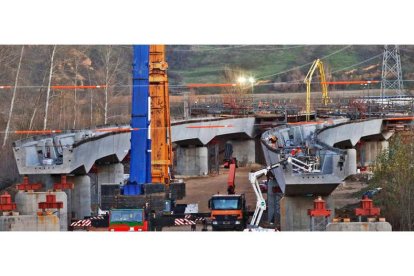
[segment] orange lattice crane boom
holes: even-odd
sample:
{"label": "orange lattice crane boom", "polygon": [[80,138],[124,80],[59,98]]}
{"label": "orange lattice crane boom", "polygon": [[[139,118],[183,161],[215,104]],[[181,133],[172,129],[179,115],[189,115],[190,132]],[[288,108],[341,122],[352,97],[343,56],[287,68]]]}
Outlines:
{"label": "orange lattice crane boom", "polygon": [[149,92],[151,100],[151,114],[150,133],[152,142],[151,147],[151,164],[152,183],[161,183],[169,185],[170,181],[170,168],[172,164],[171,126],[170,119],[170,113],[169,96],[167,71],[168,65],[165,56],[165,45],[150,45],[149,66]]}

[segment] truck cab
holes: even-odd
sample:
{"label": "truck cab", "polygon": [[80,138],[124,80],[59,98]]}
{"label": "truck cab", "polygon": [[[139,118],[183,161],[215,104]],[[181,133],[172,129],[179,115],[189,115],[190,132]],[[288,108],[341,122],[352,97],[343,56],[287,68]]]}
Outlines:
{"label": "truck cab", "polygon": [[148,231],[148,222],[145,218],[145,214],[143,209],[111,209],[109,216],[109,231]]}
{"label": "truck cab", "polygon": [[209,200],[208,204],[211,211],[211,218],[210,216],[213,231],[227,230],[242,231],[246,228],[247,217],[245,197],[243,193],[242,195],[215,195]]}

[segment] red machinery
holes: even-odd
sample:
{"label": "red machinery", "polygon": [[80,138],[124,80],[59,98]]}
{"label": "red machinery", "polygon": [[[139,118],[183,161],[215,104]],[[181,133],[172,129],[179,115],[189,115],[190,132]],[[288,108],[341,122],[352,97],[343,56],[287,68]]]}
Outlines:
{"label": "red machinery", "polygon": [[12,202],[11,197],[11,196],[9,193],[5,192],[4,194],[0,196],[0,211],[4,211],[9,212],[14,211],[16,208],[16,204]]}
{"label": "red machinery", "polygon": [[61,182],[59,183],[54,183],[53,187],[55,191],[56,190],[63,190],[74,189],[74,183],[68,182],[67,183],[66,176],[67,175],[62,175],[61,178]]}
{"label": "red machinery", "polygon": [[38,207],[39,205],[39,209],[41,209],[44,211],[47,209],[62,209],[63,207],[63,202],[57,202],[56,199],[56,195],[54,194],[47,194],[46,197],[46,201],[44,202],[39,202]]}
{"label": "red machinery", "polygon": [[229,167],[229,171],[227,183],[228,184],[227,191],[229,195],[231,195],[235,194],[235,178],[236,168],[236,164],[232,163]]}
{"label": "red machinery", "polygon": [[39,190],[42,188],[42,184],[40,183],[29,183],[29,180],[27,176],[24,176],[23,181],[23,183],[21,183],[16,186],[17,190],[27,191],[32,190],[32,191]]}
{"label": "red machinery", "polygon": [[329,217],[331,214],[331,210],[326,209],[326,202],[321,198],[323,197],[318,197],[318,198],[314,200],[314,209],[309,209],[308,211],[308,215],[312,217]]}
{"label": "red machinery", "polygon": [[131,232],[149,231],[149,226],[148,222],[145,218],[145,213],[143,209],[110,209],[109,226],[109,231],[115,232],[116,231],[133,231]]}
{"label": "red machinery", "polygon": [[[331,210],[326,209],[326,202],[319,196],[318,198],[314,200],[314,208],[312,209],[308,209],[308,214],[311,218],[311,229],[309,230],[313,231],[317,230],[316,228],[315,221],[315,217],[319,217],[324,219],[324,225],[323,227],[325,228],[328,221],[328,218],[331,214]],[[322,229],[317,229],[320,230],[324,230]]]}
{"label": "red machinery", "polygon": [[380,214],[380,208],[376,207],[374,207],[373,202],[372,198],[371,200],[367,195],[364,195],[362,200],[361,201],[361,208],[356,208],[355,211],[355,215],[359,217],[359,221],[361,221],[361,217],[364,216],[379,216]]}

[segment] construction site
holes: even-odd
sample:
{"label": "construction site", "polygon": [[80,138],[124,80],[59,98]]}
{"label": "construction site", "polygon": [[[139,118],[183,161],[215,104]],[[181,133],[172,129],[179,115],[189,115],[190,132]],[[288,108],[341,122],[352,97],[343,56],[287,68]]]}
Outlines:
{"label": "construction site", "polygon": [[[35,46],[3,46],[3,52],[19,49],[13,84],[3,77],[0,93],[8,93],[1,112],[4,119],[3,149],[11,153],[2,157],[6,164],[1,171],[7,181],[0,193],[0,231],[129,231],[233,231],[256,232],[301,231],[377,231],[412,230],[411,225],[391,215],[395,207],[387,201],[392,191],[381,175],[384,161],[397,151],[395,147],[413,145],[414,98],[409,77],[414,73],[405,71],[400,55],[409,56],[413,47],[393,45],[363,46],[375,55],[341,68],[329,63],[329,57],[355,49],[349,45],[330,52],[321,52],[326,48],[319,48],[319,56],[301,61],[302,65],[261,77],[248,70],[232,70],[229,65],[223,69],[224,77],[214,82],[211,77],[196,77],[197,67],[184,74],[173,66],[185,61],[182,56],[189,52],[222,49],[236,56],[243,46],[205,46],[143,45],[104,47],[106,74],[101,82],[94,80],[84,78],[83,67],[98,65],[88,51],[74,46],[42,46],[49,51],[50,59],[40,85],[30,84],[20,76],[22,60],[36,55]],[[18,100],[24,88],[39,96],[35,103],[27,98],[29,108],[20,111]],[[119,50],[131,58],[132,70],[117,71],[122,65],[121,59],[112,60],[111,53]],[[261,48],[262,52],[282,49],[285,55],[303,46],[269,46]],[[98,115],[92,111],[99,95],[105,98]],[[30,72],[35,75],[37,66],[31,65]],[[299,75],[298,67],[307,75]],[[11,177],[13,170],[18,172],[16,177]],[[114,78],[124,83],[110,82]],[[57,57],[65,61],[56,63]],[[349,72],[336,75],[338,71]],[[255,50],[259,46],[248,46]]]}

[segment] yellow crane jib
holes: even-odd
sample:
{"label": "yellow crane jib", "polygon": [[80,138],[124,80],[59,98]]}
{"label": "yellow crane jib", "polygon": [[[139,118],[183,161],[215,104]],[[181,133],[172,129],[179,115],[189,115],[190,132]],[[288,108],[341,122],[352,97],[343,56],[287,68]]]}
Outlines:
{"label": "yellow crane jib", "polygon": [[307,87],[306,96],[306,121],[309,121],[311,110],[311,106],[310,98],[311,88],[312,78],[315,71],[318,67],[320,77],[320,81],[322,89],[322,102],[325,106],[329,103],[329,99],[328,92],[323,63],[320,59],[316,59],[312,64],[304,80],[304,84],[305,83]]}
{"label": "yellow crane jib", "polygon": [[172,164],[172,145],[171,138],[170,107],[169,102],[168,79],[167,72],[168,64],[165,60],[166,53],[164,45],[150,45],[149,66],[149,92],[151,100],[150,108],[151,107],[150,117],[151,119],[150,129],[152,143],[151,145],[152,183],[162,183],[168,185],[170,184],[170,167]]}

